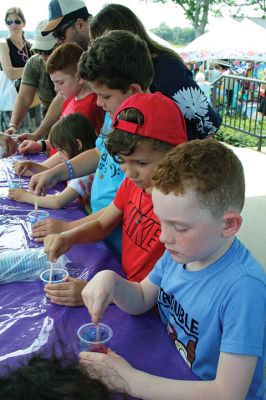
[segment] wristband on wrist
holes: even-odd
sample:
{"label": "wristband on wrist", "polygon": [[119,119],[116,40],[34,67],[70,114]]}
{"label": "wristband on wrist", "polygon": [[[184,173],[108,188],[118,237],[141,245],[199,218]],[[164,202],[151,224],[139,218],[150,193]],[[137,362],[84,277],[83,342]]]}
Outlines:
{"label": "wristband on wrist", "polygon": [[8,128],[13,128],[14,127],[17,131],[17,125],[13,123],[12,123],[8,125]]}
{"label": "wristband on wrist", "polygon": [[37,142],[40,143],[42,147],[41,148],[41,152],[45,152],[47,148],[46,143],[47,142],[43,139],[42,139],[39,141]]}
{"label": "wristband on wrist", "polygon": [[75,176],[73,168],[69,160],[65,160],[64,163],[67,168],[68,172],[68,175],[67,180],[71,180],[74,179]]}

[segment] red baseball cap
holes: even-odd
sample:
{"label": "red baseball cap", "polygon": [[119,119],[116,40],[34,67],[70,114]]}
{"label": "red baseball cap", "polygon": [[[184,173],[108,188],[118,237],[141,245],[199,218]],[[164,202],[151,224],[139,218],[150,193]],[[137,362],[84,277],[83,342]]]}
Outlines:
{"label": "red baseball cap", "polygon": [[[122,103],[116,112],[112,123],[112,127],[118,129],[134,134],[160,140],[169,144],[176,145],[187,142],[187,137],[185,121],[180,109],[174,101],[160,93],[156,92],[157,93],[138,93],[131,96]],[[139,124],[119,119],[119,115],[122,111],[131,108],[135,109],[141,112],[144,118],[144,124]]]}

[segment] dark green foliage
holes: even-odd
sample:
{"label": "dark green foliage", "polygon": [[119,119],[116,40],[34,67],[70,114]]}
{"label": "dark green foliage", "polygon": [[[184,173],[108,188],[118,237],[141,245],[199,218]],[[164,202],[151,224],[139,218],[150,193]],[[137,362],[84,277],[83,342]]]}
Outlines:
{"label": "dark green foliage", "polygon": [[[258,139],[242,132],[240,132],[231,128],[226,127],[222,126],[218,132],[214,137],[218,140],[234,146],[237,147],[255,147],[255,149],[258,145]],[[266,146],[266,139],[263,139],[262,144],[262,146]]]}

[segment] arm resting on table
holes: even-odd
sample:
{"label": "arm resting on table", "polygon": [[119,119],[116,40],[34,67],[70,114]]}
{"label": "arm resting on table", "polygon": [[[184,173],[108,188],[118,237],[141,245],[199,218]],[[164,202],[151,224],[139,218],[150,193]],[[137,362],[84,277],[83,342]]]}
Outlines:
{"label": "arm resting on table", "polygon": [[[38,195],[44,192],[49,188],[53,187],[56,183],[64,181],[68,179],[69,172],[67,166],[63,163],[58,165],[43,173],[34,175],[31,179],[29,185],[29,189]],[[95,171],[97,167],[99,160],[99,151],[95,148],[84,152],[80,154],[74,158],[70,160],[74,173],[75,178],[87,175]]]}
{"label": "arm resting on table", "polygon": [[122,211],[117,208],[112,202],[108,207],[106,207],[102,213],[99,213],[99,217],[70,230],[54,235],[48,235],[44,240],[44,249],[46,253],[51,261],[55,260],[62,254],[66,252],[75,244],[79,244],[99,241],[105,238],[121,222],[123,215]]}
{"label": "arm resting on table", "polygon": [[227,353],[220,353],[216,379],[212,381],[177,381],[150,375],[134,369],[130,375],[130,381],[128,382],[130,386],[129,395],[146,400],[204,400],[208,399],[217,400],[245,400],[255,368],[257,358],[250,356],[244,356]]}

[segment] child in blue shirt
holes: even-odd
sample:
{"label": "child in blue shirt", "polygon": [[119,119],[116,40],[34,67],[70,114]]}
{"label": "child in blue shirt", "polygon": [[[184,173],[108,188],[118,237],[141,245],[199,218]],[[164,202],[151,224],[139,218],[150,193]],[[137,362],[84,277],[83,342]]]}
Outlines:
{"label": "child in blue shirt", "polygon": [[[95,148],[74,158],[70,162],[76,177],[95,172],[95,176],[92,187],[91,199],[92,213],[89,217],[72,222],[50,219],[43,224],[37,223],[33,228],[32,234],[38,242],[43,240],[43,233],[49,234],[62,232],[74,228],[95,218],[102,209],[111,203],[124,177],[122,170],[109,154],[105,147],[105,141],[109,132],[112,118],[116,110],[124,100],[136,93],[148,91],[153,75],[152,61],[146,43],[135,35],[129,32],[119,31],[113,31],[93,41],[88,51],[83,53],[78,64],[78,72],[80,77],[89,83],[92,90],[97,96],[97,105],[103,108],[109,114],[106,118]],[[60,181],[68,179],[68,170],[62,164],[47,171],[33,176],[29,184],[30,189],[35,191],[35,194],[39,194]],[[121,253],[121,231],[119,227],[106,241],[120,257]]]}
{"label": "child in blue shirt", "polygon": [[242,223],[241,213],[245,196],[245,186],[243,168],[239,160],[233,152],[222,144],[212,140],[190,142],[176,147],[160,163],[153,177],[154,187],[152,195],[154,210],[160,221],[162,232],[160,238],[167,250],[146,279],[139,283],[128,282],[114,272],[102,271],[89,282],[81,294],[95,324],[99,321],[106,307],[112,302],[125,311],[132,314],[143,314],[157,303],[162,321],[176,347],[192,370],[202,380],[198,382],[179,381],[153,376],[135,369],[119,356],[110,351],[106,356],[93,353],[81,353],[81,359],[90,371],[96,361],[99,376],[104,376],[112,370],[120,383],[125,381],[125,391],[133,397],[153,400],[160,399],[215,399],[263,399],[263,384],[265,353],[265,311],[266,307],[265,274],[261,265],[235,236]]}

